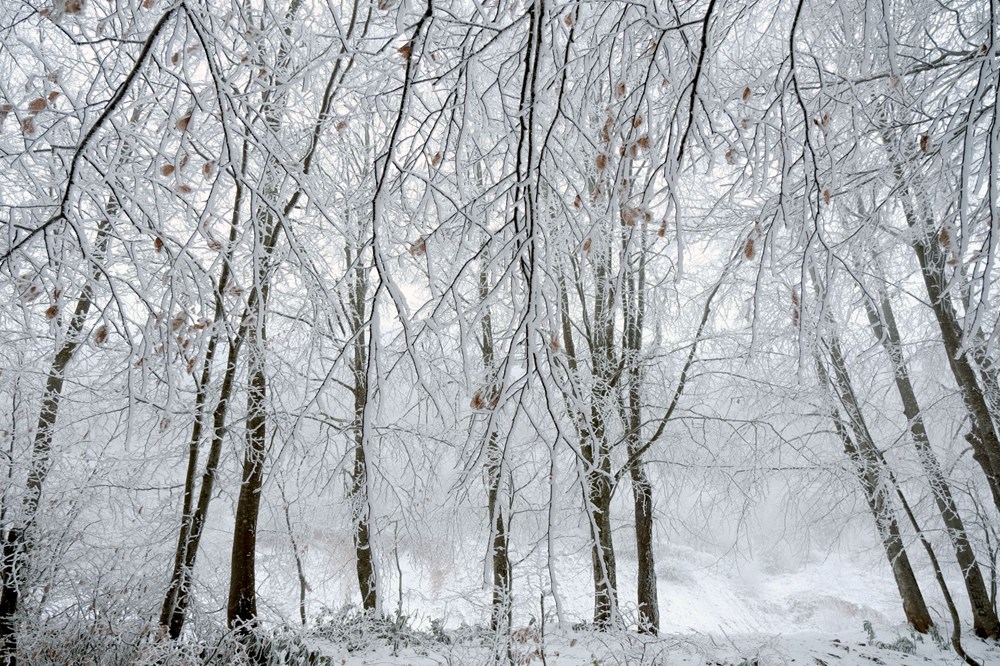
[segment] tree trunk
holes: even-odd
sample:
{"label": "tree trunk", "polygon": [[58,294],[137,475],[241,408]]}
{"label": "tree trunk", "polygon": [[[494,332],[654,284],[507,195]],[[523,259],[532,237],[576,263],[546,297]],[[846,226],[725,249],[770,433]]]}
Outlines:
{"label": "tree trunk", "polygon": [[[499,435],[492,421],[500,390],[496,383],[495,351],[491,315],[487,305],[481,324],[482,339],[481,344],[483,365],[488,387],[480,398],[490,410],[491,415],[486,452],[487,505],[491,537],[492,593],[490,629],[495,634],[505,636],[504,644],[510,646],[506,637],[511,628],[512,614],[511,582],[512,574],[507,538],[507,518],[503,504],[500,500],[503,476],[503,450],[499,444]],[[479,274],[479,304],[484,305],[488,295],[489,288],[487,272],[484,268]]]}
{"label": "tree trunk", "polygon": [[657,585],[653,544],[653,507],[652,488],[640,459],[630,470],[635,508],[635,528],[638,568],[637,595],[639,615],[639,631],[656,636],[659,631],[659,615]]}
{"label": "tree trunk", "polygon": [[[592,568],[595,592],[594,611],[594,624],[600,629],[610,628],[617,619],[617,583],[615,554],[612,537],[612,528],[610,516],[610,507],[612,495],[611,472],[609,457],[602,455],[603,462],[600,467],[588,473],[588,499],[590,504],[592,549]],[[584,449],[584,457],[593,459],[592,445],[588,445]],[[587,448],[591,449],[589,457]]]}
{"label": "tree trunk", "polygon": [[[610,508],[613,486],[609,454],[603,432],[603,418],[596,403],[607,397],[608,390],[599,384],[594,387],[589,397],[591,404],[589,417],[582,408],[573,407],[584,400],[572,385],[579,372],[575,343],[569,312],[569,298],[564,278],[560,275],[561,329],[567,362],[571,397],[569,401],[574,423],[581,443],[581,456],[584,467],[583,502],[591,537],[592,561],[592,575],[594,583],[594,624],[599,628],[609,628],[617,618],[617,589],[615,556],[611,531]],[[601,343],[591,330],[590,344],[593,362],[606,366],[605,351],[596,351]],[[604,305],[595,305],[596,311],[601,312]],[[595,383],[599,380],[595,369]]]}
{"label": "tree trunk", "polygon": [[[973,457],[985,473],[995,506],[1000,510],[1000,441],[990,408],[990,404],[978,379],[976,370],[963,344],[963,331],[958,315],[947,291],[948,279],[946,274],[947,258],[943,249],[940,245],[933,220],[919,218],[912,199],[912,195],[903,164],[893,150],[888,150],[906,221],[913,234],[912,246],[919,264],[929,303],[938,325],[951,371],[970,417],[972,427],[966,438],[973,450]],[[891,134],[883,132],[885,146],[895,146]]]}
{"label": "tree trunk", "polygon": [[212,414],[212,439],[202,478],[196,507],[192,515],[182,546],[179,539],[179,552],[182,547],[183,556],[179,566],[175,556],[175,566],[161,612],[160,623],[167,626],[170,638],[175,639],[179,638],[186,619],[186,610],[189,604],[191,579],[196,561],[200,541],[207,518],[226,430],[226,420],[234,386],[239,352],[246,332],[241,330],[235,339],[229,342],[226,368],[219,399]]}
{"label": "tree trunk", "polygon": [[366,454],[364,443],[364,414],[368,396],[368,360],[365,327],[365,316],[367,301],[367,272],[361,264],[361,256],[353,257],[349,246],[346,253],[348,267],[356,262],[350,299],[353,346],[352,368],[354,408],[352,429],[354,442],[354,463],[351,476],[351,499],[353,526],[353,538],[356,556],[356,572],[363,609],[373,612],[379,608],[377,579],[370,535],[370,519],[368,489],[368,474]]}
{"label": "tree trunk", "polygon": [[266,452],[266,409],[267,383],[264,364],[264,348],[266,340],[267,276],[261,268],[258,283],[262,285],[259,300],[253,298],[251,312],[255,320],[250,331],[253,342],[249,349],[248,362],[247,424],[242,479],[236,510],[231,562],[231,573],[227,612],[227,623],[230,628],[248,630],[255,624],[257,613],[255,579],[255,555],[260,501]]}
{"label": "tree trunk", "polygon": [[972,608],[975,632],[979,637],[1000,638],[1000,623],[994,610],[976,557],[949,485],[938,460],[933,452],[917,398],[903,357],[901,339],[892,308],[887,296],[883,292],[879,304],[865,299],[866,310],[873,334],[881,343],[893,366],[896,386],[907,418],[912,439],[954,549],[961,569]]}
{"label": "tree trunk", "polygon": [[882,476],[884,470],[880,454],[870,434],[855,396],[849,375],[836,336],[826,341],[834,372],[833,381],[829,376],[818,353],[816,358],[817,370],[822,382],[835,392],[846,415],[851,432],[847,428],[835,408],[832,413],[835,428],[852,463],[872,514],[888,560],[892,569],[907,620],[916,631],[926,634],[933,624],[904,546],[890,495]]}
{"label": "tree trunk", "polygon": [[[224,434],[225,424],[235,376],[238,349],[245,334],[245,329],[239,330],[236,340],[230,340],[228,356],[220,396],[212,415],[212,438],[197,506],[194,501],[197,484],[197,469],[211,378],[211,371],[225,319],[224,299],[231,277],[231,265],[240,219],[243,196],[242,179],[236,178],[235,191],[228,244],[215,293],[213,322],[195,398],[195,411],[189,448],[178,540],[170,580],[161,609],[159,624],[166,627],[169,637],[175,640],[179,637],[184,624],[189,596],[189,588],[198,548],[211,497]],[[241,175],[246,175],[248,144],[243,143]]]}
{"label": "tree trunk", "polygon": [[[639,613],[638,626],[640,632],[657,635],[659,631],[659,612],[653,536],[654,527],[652,486],[648,479],[642,458],[641,445],[642,410],[641,396],[642,374],[641,355],[645,307],[645,247],[642,247],[638,258],[639,264],[635,274],[625,275],[624,282],[626,287],[624,320],[625,326],[623,343],[628,379],[627,394],[627,408],[623,410],[623,422],[626,427],[626,444],[630,463],[629,470],[633,494],[637,564],[637,604]],[[627,256],[628,236],[623,234],[623,256]],[[641,240],[645,244],[645,235]]]}
{"label": "tree trunk", "polygon": [[111,227],[110,218],[119,211],[115,200],[110,198],[106,207],[106,215],[100,222],[96,233],[94,258],[91,263],[91,272],[82,288],[64,335],[64,341],[58,349],[49,369],[37,422],[32,449],[32,458],[27,478],[20,516],[14,516],[15,524],[10,527],[3,539],[2,553],[3,559],[0,565],[0,665],[13,666],[16,662],[17,642],[15,620],[21,595],[28,585],[28,558],[33,545],[33,531],[36,514],[50,466],[51,448],[63,390],[66,370],[82,343],[80,336],[93,303],[94,295],[93,286],[103,273],[97,264],[107,252]]}
{"label": "tree trunk", "polygon": [[590,404],[590,420],[586,437],[586,445],[581,448],[588,467],[587,478],[593,547],[592,558],[595,593],[594,623],[600,629],[610,628],[617,620],[618,612],[616,561],[612,535],[611,502],[613,496],[614,482],[610,458],[610,445],[606,435],[605,416],[609,399],[618,381],[618,366],[616,362],[614,346],[614,287],[611,280],[611,243],[594,243],[595,283],[594,312],[590,343],[593,380]]}

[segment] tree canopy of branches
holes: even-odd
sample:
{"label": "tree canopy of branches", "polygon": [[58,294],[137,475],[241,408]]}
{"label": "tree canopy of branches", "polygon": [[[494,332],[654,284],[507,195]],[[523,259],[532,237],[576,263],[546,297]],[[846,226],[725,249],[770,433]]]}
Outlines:
{"label": "tree canopy of branches", "polygon": [[[759,539],[745,519],[777,496],[806,541],[826,524],[857,525],[880,553],[900,595],[901,617],[920,633],[943,621],[929,610],[940,589],[947,602],[957,652],[964,620],[980,637],[998,639],[996,559],[1000,542],[1000,316],[994,286],[1000,243],[1000,17],[996,0],[681,1],[266,0],[262,2],[57,0],[0,5],[0,382],[2,469],[0,587],[0,663],[36,663],[61,635],[71,650],[131,650],[230,633],[247,656],[265,657],[264,629],[301,622],[350,598],[370,618],[402,613],[409,588],[462,590],[492,634],[494,659],[511,661],[511,631],[539,607],[565,626],[585,617],[598,630],[662,631],[665,588],[658,562],[682,533],[710,542],[707,524],[738,546]],[[574,593],[582,566],[588,602]]]}

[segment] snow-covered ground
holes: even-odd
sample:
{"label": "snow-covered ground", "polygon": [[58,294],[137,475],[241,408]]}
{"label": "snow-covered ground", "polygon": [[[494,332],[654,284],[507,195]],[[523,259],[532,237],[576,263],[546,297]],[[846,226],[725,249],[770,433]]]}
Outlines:
{"label": "snow-covered ground", "polygon": [[[772,563],[767,567],[748,561],[739,566],[694,550],[678,548],[661,552],[658,567],[663,633],[660,638],[639,637],[634,631],[599,633],[571,626],[588,617],[591,592],[584,559],[579,561],[581,576],[563,576],[561,592],[566,620],[561,626],[548,599],[542,628],[540,596],[536,590],[522,590],[510,651],[515,664],[545,666],[643,664],[707,666],[763,666],[793,664],[807,666],[874,666],[962,664],[948,643],[949,629],[944,606],[933,588],[925,591],[943,636],[919,636],[905,626],[892,580],[874,553],[832,554],[790,567]],[[442,581],[417,568],[403,573],[409,585],[402,602],[409,627],[401,638],[375,638],[376,631],[347,641],[337,636],[314,635],[305,642],[337,664],[437,665],[490,663],[491,649],[487,632],[462,626],[481,616],[488,596],[455,593],[473,582],[474,571]],[[981,665],[1000,664],[1000,647],[966,635],[963,640],[967,652]],[[630,617],[634,563],[624,556],[619,564],[624,617]],[[433,638],[432,623],[444,628],[450,643]],[[576,566],[571,558],[561,563],[563,571]],[[961,592],[956,580],[952,591]],[[524,600],[534,595],[534,605]]]}
{"label": "snow-covered ground", "polygon": [[[872,643],[863,632],[846,632],[838,637],[819,633],[711,635],[703,634],[668,635],[653,640],[630,634],[601,634],[555,630],[546,632],[544,639],[532,628],[515,631],[511,651],[512,662],[520,665],[561,666],[659,665],[665,666],[763,666],[795,664],[805,666],[881,666],[952,665],[962,663],[952,650],[937,645],[929,636],[912,642],[908,636],[897,643],[883,641]],[[490,648],[466,643],[398,647],[374,642],[361,649],[350,651],[335,643],[318,641],[312,644],[335,663],[346,666],[383,665],[443,666],[454,664],[484,664],[489,662]],[[965,648],[983,666],[1000,663],[1000,648],[966,637]]]}

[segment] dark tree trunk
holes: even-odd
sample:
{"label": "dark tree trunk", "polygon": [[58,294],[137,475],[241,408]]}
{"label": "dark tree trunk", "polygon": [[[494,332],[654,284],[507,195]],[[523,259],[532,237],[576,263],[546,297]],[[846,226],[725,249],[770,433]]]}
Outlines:
{"label": "dark tree trunk", "polygon": [[[627,408],[623,409],[623,422],[626,426],[626,440],[634,507],[635,537],[638,570],[637,575],[637,604],[639,613],[638,626],[640,632],[657,635],[659,631],[659,611],[653,536],[654,532],[653,499],[652,487],[645,470],[641,450],[642,404],[641,392],[642,376],[641,353],[645,306],[645,246],[638,259],[639,263],[634,275],[625,275],[625,327],[623,344],[628,378],[627,394]],[[623,235],[623,257],[628,249],[628,237]]]}
{"label": "dark tree trunk", "polygon": [[933,624],[904,546],[888,487],[880,452],[877,448],[864,420],[836,336],[826,341],[835,376],[831,380],[818,353],[816,359],[817,369],[823,383],[835,391],[851,431],[834,408],[832,415],[836,431],[852,464],[874,519],[878,533],[894,576],[907,620],[916,631],[926,634]]}
{"label": "dark tree trunk", "polygon": [[[239,225],[243,195],[242,179],[236,179],[234,202],[230,228],[229,241],[215,293],[213,324],[196,393],[194,419],[189,447],[181,520],[171,577],[161,608],[159,624],[166,627],[170,638],[176,640],[180,636],[185,620],[190,591],[190,583],[202,532],[211,498],[225,430],[225,422],[232,393],[240,344],[246,334],[246,329],[241,327],[235,340],[229,340],[227,361],[219,399],[213,411],[211,428],[212,438],[197,504],[193,502],[197,487],[197,469],[211,378],[211,371],[225,319],[224,297],[231,277],[231,262]],[[243,143],[241,172],[245,177],[247,160],[247,143]]]}
{"label": "dark tree trunk", "polygon": [[361,256],[353,257],[349,247],[347,253],[347,266],[355,264],[353,282],[350,298],[353,345],[352,367],[354,408],[352,429],[354,441],[354,462],[351,478],[351,499],[357,579],[363,607],[366,611],[375,612],[379,607],[377,577],[371,541],[368,487],[368,471],[364,438],[364,416],[368,398],[368,360],[366,337],[367,271],[361,264]]}
{"label": "dark tree trunk", "polygon": [[975,632],[979,637],[1000,638],[1000,623],[994,610],[976,557],[947,480],[936,456],[933,452],[917,398],[903,357],[901,339],[891,305],[887,297],[883,294],[878,305],[869,300],[865,301],[867,315],[874,335],[881,343],[893,366],[896,385],[909,426],[910,433],[931,488],[961,569],[972,608]]}
{"label": "dark tree trunk", "polygon": [[[249,344],[247,350],[247,409],[244,454],[241,485],[236,507],[234,532],[231,556],[230,584],[227,608],[227,625],[241,633],[247,634],[255,627],[257,614],[255,575],[255,561],[258,521],[266,458],[267,418],[267,384],[266,367],[267,321],[270,287],[271,258],[280,232],[282,218],[275,219],[271,212],[267,210],[255,222],[255,240],[262,249],[261,254],[257,259],[253,287],[247,300],[247,310],[240,329]],[[263,188],[271,201],[277,193],[277,187],[270,182]],[[271,175],[265,170],[264,178]]]}
{"label": "dark tree trunk", "polygon": [[[604,436],[603,416],[599,407],[608,397],[609,387],[602,377],[611,374],[613,365],[607,357],[610,345],[602,341],[601,336],[613,336],[613,320],[609,323],[604,320],[606,279],[601,277],[598,284],[598,294],[595,298],[595,322],[601,322],[601,331],[590,331],[590,346],[596,384],[588,397],[591,403],[590,414],[573,407],[574,421],[581,443],[581,456],[584,468],[583,504],[589,523],[592,553],[592,575],[594,583],[594,624],[601,629],[608,628],[616,622],[618,605],[615,557],[611,530],[610,505],[614,486],[607,442]],[[579,372],[576,349],[569,312],[569,299],[564,279],[560,278],[561,328],[571,385]],[[599,276],[605,276],[604,270],[598,270]]]}
{"label": "dark tree trunk", "polygon": [[507,537],[506,513],[500,501],[500,492],[502,485],[502,466],[497,458],[502,455],[498,442],[498,437],[495,431],[490,436],[487,453],[488,510],[491,522],[492,542],[491,546],[492,576],[491,631],[495,633],[505,633],[510,630],[512,606],[511,589],[512,571],[509,557]]}
{"label": "dark tree trunk", "polygon": [[635,508],[635,527],[638,567],[638,588],[637,592],[639,616],[639,632],[657,635],[659,631],[659,615],[657,585],[653,544],[653,507],[652,488],[640,460],[630,468]]}
{"label": "dark tree trunk", "polygon": [[[601,456],[605,462],[601,467],[588,473],[588,499],[590,503],[592,548],[592,568],[595,592],[594,613],[594,624],[600,629],[610,628],[617,619],[617,583],[615,553],[612,538],[612,528],[610,510],[612,491],[610,462],[608,456]],[[585,448],[584,457],[588,457]]]}
{"label": "dark tree trunk", "polygon": [[[972,426],[966,437],[973,450],[973,456],[984,472],[996,507],[1000,510],[1000,440],[993,418],[1000,415],[991,414],[991,405],[981,385],[975,368],[963,343],[963,328],[948,291],[947,260],[945,249],[941,247],[933,220],[920,218],[915,208],[904,165],[893,150],[888,150],[906,222],[913,233],[912,246],[920,268],[929,303],[940,331],[943,345],[951,371],[971,420]],[[885,131],[882,136],[886,146],[895,146],[892,136]],[[995,377],[990,366],[985,369],[989,379]]]}
{"label": "dark tree trunk", "polygon": [[[506,637],[511,628],[512,614],[512,599],[511,592],[512,572],[508,549],[507,532],[507,517],[501,497],[503,481],[503,452],[496,427],[491,425],[491,429],[487,437],[486,458],[487,506],[492,537],[491,550],[492,577],[491,630],[495,635],[504,635],[504,645],[510,647]],[[492,320],[489,307],[485,306],[485,313],[481,322],[481,345],[484,371],[486,375],[488,388],[480,398],[491,411],[491,422],[500,390],[496,383],[496,367]],[[484,305],[489,291],[488,277],[485,270],[481,270],[479,278],[479,300]]]}
{"label": "dark tree trunk", "polygon": [[615,485],[611,465],[611,453],[605,426],[606,413],[618,382],[619,370],[614,348],[615,330],[615,317],[614,313],[615,291],[611,276],[611,243],[594,243],[595,287],[593,326],[590,337],[591,364],[594,384],[590,396],[590,418],[582,451],[587,467],[587,483],[593,544],[592,559],[595,594],[594,623],[600,629],[609,628],[617,622],[618,611],[616,560],[612,535],[611,502]]}
{"label": "dark tree trunk", "polygon": [[196,561],[200,541],[207,518],[224,440],[228,410],[234,388],[238,357],[245,331],[240,331],[235,339],[230,341],[228,347],[227,363],[219,398],[212,416],[212,439],[201,482],[197,504],[191,518],[190,524],[183,542],[179,541],[179,549],[183,556],[179,563],[175,556],[175,565],[161,611],[160,623],[167,626],[169,636],[173,639],[179,638],[186,619],[186,610],[189,604],[191,579]]}
{"label": "dark tree trunk", "polygon": [[101,277],[101,271],[97,264],[106,253],[111,229],[110,218],[118,212],[118,206],[114,199],[110,199],[106,207],[106,216],[99,224],[95,240],[95,254],[88,280],[82,288],[64,335],[64,341],[57,351],[49,369],[33,441],[32,454],[20,516],[14,515],[15,524],[9,528],[3,538],[2,553],[3,559],[0,563],[0,665],[13,666],[16,662],[17,641],[15,621],[21,595],[28,584],[27,567],[33,539],[33,530],[37,511],[50,466],[51,450],[64,384],[66,370],[81,345],[80,335],[93,304],[94,294],[93,285]]}
{"label": "dark tree trunk", "polygon": [[255,576],[255,557],[259,511],[266,454],[266,406],[267,384],[263,357],[266,334],[265,322],[266,302],[261,302],[256,309],[256,329],[250,332],[255,344],[251,345],[248,356],[248,367],[247,426],[242,478],[236,511],[231,561],[231,573],[227,612],[228,627],[245,630],[255,626],[257,614]]}

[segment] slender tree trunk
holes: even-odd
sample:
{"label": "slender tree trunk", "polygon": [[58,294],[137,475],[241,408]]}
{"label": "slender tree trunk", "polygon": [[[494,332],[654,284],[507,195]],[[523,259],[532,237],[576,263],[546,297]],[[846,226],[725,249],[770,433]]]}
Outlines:
{"label": "slender tree trunk", "polygon": [[[278,199],[284,176],[276,155],[266,154],[262,168],[259,190],[250,193],[254,217],[254,286],[249,295],[246,314],[241,325],[248,340],[247,412],[242,479],[236,508],[227,610],[227,625],[241,634],[249,634],[257,623],[257,605],[255,572],[257,533],[267,447],[267,384],[266,365],[267,321],[273,253],[284,224],[299,198],[301,190],[297,188],[280,212],[271,207]],[[284,77],[289,66],[292,32],[286,26],[271,78],[272,87],[264,92],[261,116],[270,135],[278,139],[287,103]],[[313,140],[303,161],[303,172],[308,173],[318,137],[331,98],[325,94],[320,115],[314,126]],[[284,17],[287,26],[301,7],[301,0],[291,0]],[[257,646],[251,640],[251,646],[259,658],[263,657]],[[335,72],[327,86],[333,86]]]}
{"label": "slender tree trunk", "polygon": [[[159,623],[161,627],[166,627],[169,638],[177,640],[184,625],[189,596],[190,581],[197,555],[197,551],[213,490],[216,470],[220,456],[226,418],[236,372],[238,342],[230,339],[228,356],[220,397],[213,411],[211,428],[212,438],[197,506],[194,502],[197,486],[197,470],[211,380],[211,371],[220,338],[223,334],[225,315],[224,299],[231,277],[231,265],[240,219],[243,197],[242,180],[237,177],[228,244],[215,293],[213,322],[195,398],[195,411],[189,448],[182,507],[181,522],[170,581],[161,608]],[[245,176],[248,146],[243,144],[241,174]],[[246,331],[241,329],[236,339],[242,340]]]}
{"label": "slender tree trunk", "polygon": [[614,476],[611,469],[610,448],[606,433],[605,416],[609,399],[618,381],[618,367],[614,351],[614,290],[611,280],[611,243],[597,241],[594,245],[595,278],[594,316],[590,343],[593,386],[591,393],[589,430],[582,450],[588,469],[587,476],[593,546],[592,558],[595,593],[594,624],[601,629],[608,628],[617,621],[618,612],[616,560],[612,534],[611,507],[614,485]]}
{"label": "slender tree trunk", "polygon": [[258,283],[261,287],[259,300],[252,297],[250,313],[254,320],[249,333],[253,342],[248,349],[247,423],[242,478],[236,511],[231,561],[231,573],[227,613],[228,627],[243,630],[252,628],[256,621],[257,613],[255,575],[255,557],[260,500],[266,454],[267,417],[266,410],[267,386],[264,355],[266,339],[267,285],[267,268],[262,266],[258,272]]}
{"label": "slender tree trunk", "polygon": [[836,337],[825,340],[834,370],[834,378],[830,378],[818,353],[816,359],[817,370],[823,384],[835,391],[850,428],[850,433],[835,408],[832,413],[835,428],[852,463],[874,519],[878,533],[894,576],[907,620],[916,631],[924,634],[934,626],[904,546],[887,484],[883,478],[884,467],[878,450],[864,420]]}
{"label": "slender tree trunk", "polygon": [[891,304],[884,292],[878,303],[865,299],[867,315],[874,335],[881,343],[893,366],[896,385],[909,426],[911,436],[941,515],[961,569],[972,608],[975,632],[979,637],[1000,638],[1000,623],[994,610],[977,559],[947,480],[931,446],[918,401],[903,357],[901,340]]}
{"label": "slender tree trunk", "polygon": [[363,418],[368,395],[368,366],[366,334],[367,280],[367,271],[361,264],[361,255],[355,257],[348,246],[346,255],[348,267],[354,265],[352,289],[350,295],[352,337],[353,341],[352,371],[354,408],[352,429],[354,444],[354,462],[351,475],[351,501],[357,578],[363,607],[366,611],[374,612],[379,608],[377,579],[371,541],[368,489],[368,471],[364,439]]}
{"label": "slender tree trunk", "polygon": [[[249,634],[256,625],[257,612],[255,572],[257,531],[266,457],[268,385],[266,371],[267,321],[273,253],[285,214],[278,218],[267,204],[275,200],[280,189],[275,164],[266,163],[261,177],[264,202],[258,202],[254,225],[254,243],[259,250],[255,257],[254,280],[240,330],[247,343],[247,412],[241,485],[236,507],[227,610],[227,625],[243,634]],[[272,130],[278,125],[277,116],[268,115]],[[297,0],[293,0],[293,7],[297,7]]]}
{"label": "slender tree trunk", "polygon": [[[492,577],[491,630],[495,635],[505,636],[505,645],[510,645],[506,638],[511,626],[512,601],[511,590],[512,573],[507,540],[507,517],[501,497],[504,454],[496,427],[491,427],[487,437],[486,461],[487,505],[490,524]],[[495,350],[490,309],[487,305],[481,323],[483,365],[489,387],[480,398],[492,412],[499,397],[499,389],[495,383],[496,377]],[[489,289],[487,272],[484,268],[479,275],[479,297],[481,305],[485,303]]]}
{"label": "slender tree trunk", "polygon": [[980,666],[980,664],[971,658],[965,651],[961,642],[961,620],[949,589],[943,575],[942,569],[934,551],[895,478],[893,478],[892,482],[901,505],[927,554],[930,561],[940,590],[947,606],[952,623],[951,643],[957,655],[970,666]]}
{"label": "slender tree trunk", "polygon": [[235,339],[229,341],[225,372],[219,398],[212,415],[212,437],[198,495],[198,501],[192,516],[183,547],[183,559],[179,568],[175,567],[161,613],[161,625],[167,625],[169,638],[175,639],[179,638],[186,619],[186,610],[189,604],[191,580],[201,539],[208,514],[225,436],[228,407],[232,399],[239,353],[246,333],[242,329]]}
{"label": "slender tree trunk", "polygon": [[[589,416],[580,406],[584,399],[573,386],[579,372],[576,348],[569,311],[569,297],[564,278],[560,275],[561,329],[571,389],[572,396],[568,396],[573,419],[581,444],[581,456],[584,467],[583,500],[591,537],[592,573],[594,584],[594,624],[601,629],[611,626],[617,617],[617,588],[615,556],[611,531],[610,511],[613,483],[607,445],[603,438],[603,417],[595,402],[607,397],[607,390],[596,385],[588,397],[592,402]],[[596,353],[599,342],[591,330],[590,345],[594,362],[606,352]],[[604,306],[596,306],[599,311]]]}
{"label": "slender tree trunk", "polygon": [[295,536],[291,518],[289,505],[283,489],[281,489],[283,504],[284,516],[289,534],[289,538],[294,558],[299,585],[299,598],[298,603],[301,626],[307,626],[306,599],[306,595],[309,588],[307,580],[305,576],[302,558],[302,552]]}
{"label": "slender tree trunk", "polygon": [[[929,303],[938,325],[951,371],[970,417],[972,427],[966,438],[973,450],[973,456],[986,475],[995,505],[1000,511],[1000,439],[994,419],[997,415],[991,414],[990,403],[977,376],[977,371],[963,343],[963,328],[948,291],[947,260],[945,249],[939,244],[934,222],[929,218],[921,220],[917,213],[903,163],[890,148],[889,155],[906,221],[913,234],[912,246],[919,264]],[[887,146],[895,146],[892,136],[883,131],[883,140]],[[986,372],[992,372],[991,365]]]}
{"label": "slender tree trunk", "polygon": [[[625,275],[626,294],[624,319],[625,327],[623,343],[628,379],[628,396],[623,421],[626,425],[626,444],[630,462],[629,470],[633,494],[637,561],[637,602],[639,614],[638,628],[640,632],[655,635],[659,633],[659,611],[653,537],[654,527],[652,486],[648,479],[642,458],[641,445],[642,410],[641,394],[642,378],[641,354],[645,307],[645,246],[638,257],[638,267],[634,274]],[[623,239],[623,250],[628,251],[628,237]]]}
{"label": "slender tree trunk", "polygon": [[13,517],[15,524],[11,525],[3,537],[2,558],[0,565],[0,665],[9,666],[16,664],[17,639],[15,621],[21,595],[28,585],[28,563],[33,544],[35,519],[50,465],[52,443],[64,385],[66,371],[82,343],[80,336],[94,301],[94,285],[100,278],[102,272],[98,265],[107,252],[112,218],[119,210],[113,196],[106,205],[105,216],[99,223],[95,239],[94,259],[91,263],[91,272],[81,291],[59,347],[49,368],[36,427],[32,450],[32,457],[20,514]]}

